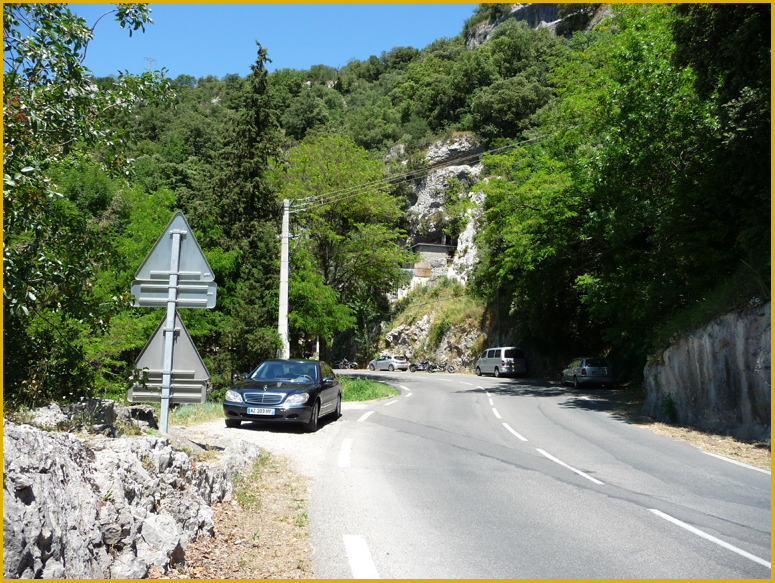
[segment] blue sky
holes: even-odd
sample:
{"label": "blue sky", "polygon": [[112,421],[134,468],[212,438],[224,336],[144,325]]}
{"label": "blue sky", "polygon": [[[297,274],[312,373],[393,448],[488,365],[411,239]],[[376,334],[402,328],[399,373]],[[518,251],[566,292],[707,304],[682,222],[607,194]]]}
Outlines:
{"label": "blue sky", "polygon": [[[353,58],[363,60],[398,46],[412,46],[419,49],[442,37],[454,37],[461,32],[464,21],[472,15],[477,3],[230,3],[151,3],[153,25],[147,26],[144,34],[137,30],[130,39],[127,30],[121,30],[111,14],[101,20],[95,30],[95,37],[89,45],[85,64],[98,78],[126,70],[136,74],[148,69],[149,61],[153,70],[168,69],[167,76],[173,79],[182,73],[198,77],[214,75],[220,78],[229,73],[246,76],[257,54],[256,39],[268,50],[270,71],[279,68],[307,69],[318,63],[340,68]],[[68,6],[92,26],[99,17],[114,6],[106,3],[75,3]]]}

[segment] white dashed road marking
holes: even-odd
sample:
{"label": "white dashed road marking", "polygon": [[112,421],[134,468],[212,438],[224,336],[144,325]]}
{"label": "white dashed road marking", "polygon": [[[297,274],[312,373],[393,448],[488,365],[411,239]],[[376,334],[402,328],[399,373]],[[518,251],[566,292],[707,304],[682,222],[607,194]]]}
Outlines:
{"label": "white dashed road marking", "polygon": [[380,578],[373,561],[364,537],[353,535],[343,535],[344,543],[347,555],[353,575],[354,579],[371,579]]}
{"label": "white dashed road marking", "polygon": [[492,410],[496,418],[500,419],[502,418],[500,414],[498,413],[497,409],[493,407]]}
{"label": "white dashed road marking", "polygon": [[397,403],[395,402],[399,402],[397,400],[394,400],[384,403],[384,406],[388,406]]}
{"label": "white dashed road marking", "polygon": [[374,411],[368,411],[357,420],[358,422],[362,422],[366,420],[368,417],[374,413]]}
{"label": "white dashed road marking", "polygon": [[771,569],[771,563],[759,557],[747,552],[708,534],[692,526],[655,509],[650,509],[650,511],[658,516],[675,524],[697,535],[736,553],[766,567]]}
{"label": "white dashed road marking", "polygon": [[469,386],[474,386],[473,384],[465,382],[460,381],[460,384],[463,384]]}
{"label": "white dashed road marking", "polygon": [[404,386],[399,385],[399,388],[406,391],[410,391],[410,389]]}
{"label": "white dashed road marking", "polygon": [[528,440],[517,432],[506,423],[502,423],[505,428],[519,439],[523,441],[528,441]]}
{"label": "white dashed road marking", "polygon": [[407,394],[406,393],[405,397],[409,397],[413,394],[411,392]]}
{"label": "white dashed road marking", "polygon": [[549,454],[545,451],[537,448],[537,451],[549,459],[567,468],[581,476],[597,484],[603,484],[602,482],[575,468],[565,463],[560,460]]}
{"label": "white dashed road marking", "polygon": [[338,462],[338,466],[344,468],[350,466],[350,455],[353,443],[353,439],[348,438],[343,441],[341,448]]}

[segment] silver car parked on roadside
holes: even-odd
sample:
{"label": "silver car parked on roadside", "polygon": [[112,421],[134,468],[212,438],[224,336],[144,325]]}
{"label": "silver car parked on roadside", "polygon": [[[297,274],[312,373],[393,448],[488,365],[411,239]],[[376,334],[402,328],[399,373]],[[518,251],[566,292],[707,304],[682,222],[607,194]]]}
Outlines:
{"label": "silver car parked on roadside", "polygon": [[569,365],[562,371],[561,380],[563,384],[572,384],[576,389],[583,385],[613,385],[616,381],[612,364],[606,358],[600,357],[583,357],[573,359]]}
{"label": "silver car parked on roadside", "polygon": [[409,367],[409,363],[405,356],[391,355],[382,355],[376,359],[371,361],[368,365],[369,370],[373,371],[376,370],[386,370],[390,371],[397,370],[407,371]]}

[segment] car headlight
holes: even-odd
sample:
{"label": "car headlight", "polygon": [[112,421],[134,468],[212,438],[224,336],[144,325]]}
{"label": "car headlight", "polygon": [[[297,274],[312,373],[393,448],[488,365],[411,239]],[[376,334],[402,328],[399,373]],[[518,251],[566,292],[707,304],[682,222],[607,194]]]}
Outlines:
{"label": "car headlight", "polygon": [[229,389],[225,394],[225,400],[232,402],[243,402],[243,398],[241,394],[235,390]]}
{"label": "car headlight", "polygon": [[294,393],[287,397],[285,401],[285,405],[295,405],[302,404],[308,401],[309,397],[309,393]]}

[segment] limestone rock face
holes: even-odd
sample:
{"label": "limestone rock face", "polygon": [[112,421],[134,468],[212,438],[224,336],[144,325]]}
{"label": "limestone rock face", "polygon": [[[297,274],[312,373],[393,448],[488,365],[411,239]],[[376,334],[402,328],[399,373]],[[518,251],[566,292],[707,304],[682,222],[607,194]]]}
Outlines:
{"label": "limestone rock face", "polygon": [[473,185],[479,180],[483,167],[478,156],[483,150],[468,134],[461,134],[450,140],[440,140],[431,146],[426,155],[429,166],[442,166],[434,170],[430,170],[414,189],[414,199],[407,213],[409,231],[406,244],[410,246],[423,242],[428,243],[448,241],[445,237],[444,229],[449,219],[445,206],[450,196],[468,196],[477,206],[468,211],[468,224],[459,238],[458,251],[451,263],[434,270],[434,277],[442,275],[455,278],[463,282],[467,280],[476,257],[476,248],[473,238],[476,227],[475,221],[481,214],[481,208],[484,202],[484,195],[480,192],[467,191],[465,194],[449,193],[450,179],[455,179],[462,185]]}
{"label": "limestone rock face", "polygon": [[[451,326],[443,335],[438,346],[429,358],[437,363],[446,361],[457,369],[466,368],[472,368],[477,358],[470,354],[475,343],[484,333],[478,330],[466,329],[460,326]],[[412,362],[416,362],[420,359],[416,352],[419,347],[428,346],[428,338],[433,322],[430,315],[425,314],[421,319],[409,325],[401,325],[387,332],[385,338],[388,352],[405,355]]]}
{"label": "limestone rock face", "polygon": [[494,21],[482,23],[476,30],[473,35],[466,39],[466,45],[470,50],[486,42],[490,37],[490,35],[497,26],[509,19],[513,19],[526,22],[529,27],[534,28],[546,27],[553,31],[556,27],[560,20],[557,3],[518,3],[513,5],[511,14]]}
{"label": "limestone rock face", "polygon": [[667,419],[671,408],[677,422],[695,425],[703,428],[727,431],[744,438],[769,439],[771,407],[771,326],[770,303],[743,313],[731,313],[719,318],[703,329],[684,335],[662,354],[659,361],[647,363],[644,372],[647,394],[643,412],[659,419]]}
{"label": "limestone rock face", "polygon": [[[192,463],[187,454],[172,449],[167,438],[153,436],[110,438],[102,435],[80,438],[70,433],[52,432],[3,420],[3,578],[138,578],[146,576],[152,564],[164,569],[185,560],[185,546],[199,536],[210,536],[215,532],[210,503],[229,497],[232,490],[231,479],[246,461],[260,454],[255,446],[226,452],[214,463]],[[103,413],[113,411],[114,407],[102,407]]]}

